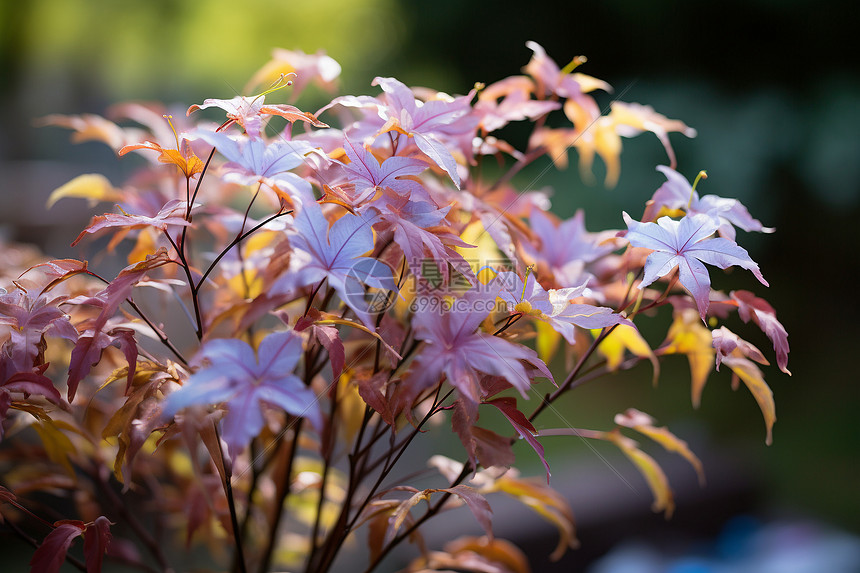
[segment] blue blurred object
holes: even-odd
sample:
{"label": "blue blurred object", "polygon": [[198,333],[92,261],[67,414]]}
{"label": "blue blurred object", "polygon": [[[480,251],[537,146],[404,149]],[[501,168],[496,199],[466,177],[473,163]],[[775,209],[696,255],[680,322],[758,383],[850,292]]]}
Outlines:
{"label": "blue blurred object", "polygon": [[860,538],[813,521],[777,521],[762,523],[752,516],[738,516],[726,524],[718,538],[701,547],[703,551],[687,549],[688,553],[676,551],[663,551],[641,541],[622,544],[587,569],[589,573],[845,573],[860,572]]}

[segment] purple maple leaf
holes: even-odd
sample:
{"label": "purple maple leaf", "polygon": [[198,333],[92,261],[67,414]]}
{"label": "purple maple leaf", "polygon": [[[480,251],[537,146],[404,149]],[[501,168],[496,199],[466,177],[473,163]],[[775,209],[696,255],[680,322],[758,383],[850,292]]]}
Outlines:
{"label": "purple maple leaf", "polygon": [[658,213],[662,208],[675,209],[683,209],[689,214],[706,214],[718,220],[718,231],[721,236],[734,241],[736,234],[734,227],[749,231],[772,233],[775,229],[763,226],[761,222],[751,216],[745,206],[736,199],[726,198],[715,195],[706,195],[700,198],[687,179],[675,170],[667,166],[658,166],[657,169],[668,179],[654,194],[649,204],[649,212]]}
{"label": "purple maple leaf", "polygon": [[425,341],[410,382],[410,393],[413,397],[437,382],[441,374],[445,374],[449,382],[458,389],[461,396],[473,404],[480,402],[483,393],[480,383],[483,373],[502,377],[517,389],[526,398],[535,373],[553,381],[552,374],[533,349],[482,332],[478,327],[492,308],[497,293],[474,289],[453,303],[452,309],[444,313],[437,308],[416,312],[413,321],[417,339]]}
{"label": "purple maple leaf", "polygon": [[2,347],[2,352],[6,354],[10,360],[9,364],[15,368],[17,372],[30,372],[34,366],[34,361],[39,353],[39,344],[43,335],[48,334],[76,341],[79,333],[70,322],[68,317],[57,305],[66,300],[66,297],[58,297],[49,301],[44,295],[34,300],[21,290],[0,296],[0,325],[7,325],[12,327],[9,332],[10,338]]}
{"label": "purple maple leaf", "polygon": [[718,222],[705,214],[687,215],[677,222],[668,217],[661,217],[656,224],[636,222],[624,211],[623,216],[628,228],[626,237],[632,246],[654,250],[647,257],[644,276],[640,288],[645,288],[678,267],[680,282],[693,297],[704,322],[709,305],[710,281],[708,272],[703,263],[707,263],[723,269],[733,266],[739,266],[751,271],[762,284],[768,286],[757,265],[749,256],[746,250],[726,238],[710,238],[718,228]]}
{"label": "purple maple leaf", "polygon": [[222,435],[232,456],[241,452],[255,435],[262,430],[264,422],[260,402],[278,407],[295,416],[307,418],[318,430],[322,428],[322,418],[316,396],[299,378],[292,373],[302,354],[302,338],[291,331],[281,331],[270,334],[263,339],[256,354],[248,344],[238,339],[218,339],[207,342],[196,356],[192,365],[205,365],[190,377],[180,389],[168,395],[164,405],[163,416],[171,417],[184,408],[194,405],[226,404],[228,410],[224,418]]}
{"label": "purple maple leaf", "polygon": [[188,135],[192,138],[202,139],[216,148],[229,161],[222,168],[225,172],[223,181],[247,185],[252,185],[261,182],[271,187],[277,187],[293,196],[309,201],[314,199],[310,184],[300,176],[289,171],[305,163],[304,155],[315,149],[306,141],[289,141],[282,139],[268,144],[262,140],[240,136],[234,137],[224,133],[199,129]]}
{"label": "purple maple leaf", "polygon": [[417,193],[426,195],[420,184],[413,180],[399,178],[407,176],[416,176],[427,169],[427,163],[418,159],[412,158],[393,156],[386,159],[380,164],[376,157],[362,146],[353,142],[348,138],[344,138],[343,145],[350,162],[344,169],[349,182],[355,185],[355,197],[354,202],[357,204],[374,195],[377,189],[388,187],[399,194]]}
{"label": "purple maple leaf", "polygon": [[390,268],[376,259],[362,256],[372,250],[374,245],[372,226],[373,221],[347,213],[330,227],[317,202],[309,202],[295,218],[294,226],[295,234],[291,236],[291,244],[306,255],[299,254],[295,257],[296,273],[287,276],[287,282],[280,286],[289,288],[311,285],[327,279],[329,284],[367,327],[374,330],[374,323],[362,296],[356,296],[365,286],[396,291],[397,287]]}
{"label": "purple maple leaf", "polygon": [[456,98],[451,101],[436,100],[424,102],[418,101],[410,89],[394,78],[376,77],[371,85],[379,85],[386,94],[388,105],[379,109],[380,117],[386,120],[388,126],[401,132],[412,138],[419,149],[449,175],[456,186],[460,188],[460,179],[457,169],[457,164],[446,144],[450,140],[466,139],[471,149],[471,136],[478,126],[478,118],[470,115],[471,110],[470,103],[472,94]]}
{"label": "purple maple leaf", "polygon": [[118,227],[124,229],[132,229],[144,227],[152,227],[164,231],[170,226],[191,226],[190,222],[185,219],[187,208],[187,202],[179,199],[170,201],[163,205],[156,215],[151,217],[144,215],[131,214],[124,212],[120,213],[108,213],[93,217],[90,223],[71,244],[72,247],[76,246],[86,234],[93,234],[104,229]]}
{"label": "purple maple leaf", "polygon": [[585,265],[611,252],[615,247],[611,244],[603,244],[601,233],[587,233],[584,221],[584,211],[580,210],[570,219],[563,221],[557,226],[541,209],[535,208],[531,211],[530,219],[533,230],[540,240],[540,246],[536,247],[527,242],[522,243],[526,251],[536,261],[545,263],[553,274],[556,283],[560,285],[578,284],[591,276],[584,270]]}
{"label": "purple maple leaf", "polygon": [[473,284],[477,281],[469,264],[453,247],[469,248],[473,247],[451,232],[444,230],[447,226],[445,219],[450,207],[438,208],[434,203],[413,199],[411,195],[407,196],[398,195],[386,189],[379,198],[368,205],[368,212],[377,213],[380,221],[374,224],[377,231],[393,230],[393,240],[401,249],[413,273],[418,276],[424,276],[424,266],[425,254],[434,261],[443,279],[447,282],[449,275],[449,265],[462,274]]}
{"label": "purple maple leaf", "polygon": [[570,288],[545,290],[537,281],[533,272],[528,275],[524,284],[518,275],[512,272],[500,272],[494,280],[501,288],[499,296],[508,306],[508,311],[521,313],[545,321],[571,344],[575,343],[575,326],[587,329],[601,328],[618,324],[634,325],[620,314],[613,313],[611,308],[571,302],[572,299],[582,296],[586,288],[586,283]]}

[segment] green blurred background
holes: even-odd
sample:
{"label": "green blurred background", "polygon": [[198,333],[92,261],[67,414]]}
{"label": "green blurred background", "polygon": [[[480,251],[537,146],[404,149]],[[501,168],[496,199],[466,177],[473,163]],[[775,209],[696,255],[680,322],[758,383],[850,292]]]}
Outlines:
{"label": "green blurred background", "polygon": [[[53,256],[83,256],[67,246],[89,215],[86,207],[69,201],[47,213],[42,206],[51,190],[80,173],[103,172],[117,185],[134,167],[99,144],[71,145],[64,130],[32,127],[34,118],[52,113],[102,113],[112,103],[129,99],[176,103],[178,110],[209,97],[231,98],[276,47],[312,52],[323,48],[343,66],[342,93],[377,93],[369,84],[375,75],[394,75],[406,83],[465,94],[477,80],[488,83],[518,72],[531,56],[524,42],[537,40],[561,66],[579,53],[590,58],[583,70],[611,83],[623,100],[645,103],[698,129],[697,139],[673,138],[681,172],[691,178],[702,168],[710,174],[699,190],[741,199],[761,222],[777,228],[776,235],[738,236],[773,286],[766,290],[740,271],[714,285],[750,289],[771,301],[791,336],[790,379],[771,367],[765,370],[778,404],[773,446],[766,447],[760,414],[747,391],[731,392],[727,372],[711,378],[698,413],[690,407],[687,367],[683,358],[667,361],[660,387],[652,390],[647,368],[581,389],[564,404],[564,416],[578,427],[609,428],[613,414],[633,405],[666,422],[701,453],[712,481],[704,492],[680,497],[674,532],[689,520],[714,521],[714,531],[731,512],[808,516],[860,533],[858,382],[855,359],[858,346],[856,270],[860,242],[852,230],[860,214],[860,78],[854,56],[856,27],[847,2],[754,0],[711,2],[616,0],[573,2],[338,0],[297,1],[233,0],[119,2],[108,0],[31,0],[0,3],[0,235],[7,240],[33,242]],[[659,142],[647,134],[625,143],[620,184],[613,190],[583,185],[575,169],[541,175],[543,162],[514,181],[522,188],[553,188],[555,212],[565,217],[584,206],[589,230],[621,227],[620,210],[638,213],[662,179],[653,167],[667,161]],[[555,484],[580,496],[587,499],[589,482],[577,472],[597,459],[582,443],[555,442],[547,444],[556,465]],[[591,544],[604,550],[619,539],[674,527],[648,514],[647,494],[632,505],[638,514]],[[594,487],[626,487],[598,462]],[[733,327],[772,356],[770,344],[754,327]],[[670,482],[690,480],[686,467],[672,466]],[[299,103],[311,112],[324,99],[313,92]],[[601,523],[599,502],[582,525]],[[520,144],[527,134],[514,128],[505,134]],[[644,485],[631,471],[629,479],[642,490]]]}

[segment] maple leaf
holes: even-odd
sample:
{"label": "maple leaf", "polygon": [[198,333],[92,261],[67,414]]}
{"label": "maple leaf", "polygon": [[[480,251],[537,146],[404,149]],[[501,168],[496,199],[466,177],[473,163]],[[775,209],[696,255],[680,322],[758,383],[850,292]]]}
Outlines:
{"label": "maple leaf", "polygon": [[349,182],[355,185],[355,195],[354,202],[357,204],[374,195],[377,190],[387,187],[399,194],[423,193],[423,188],[417,182],[409,178],[418,175],[427,169],[427,164],[423,161],[409,157],[391,156],[381,162],[363,146],[356,144],[345,136],[343,143],[346,155],[350,161],[344,168]]}
{"label": "maple leaf", "polygon": [[94,216],[89,224],[72,243],[72,247],[76,246],[86,234],[93,234],[104,229],[117,227],[125,229],[132,229],[150,227],[164,231],[170,226],[188,226],[192,224],[185,218],[187,211],[187,203],[183,200],[170,200],[163,206],[156,215],[152,217],[141,215],[130,214],[125,212],[119,213],[107,213],[103,215]]}
{"label": "maple leaf", "polygon": [[732,387],[737,390],[738,380],[742,380],[753,395],[762,412],[767,429],[766,442],[767,446],[772,443],[772,428],[776,419],[775,408],[772,391],[765,381],[762,372],[754,362],[767,365],[767,361],[759,350],[752,344],[740,338],[725,327],[713,331],[713,345],[717,352],[717,370],[721,364],[727,364],[733,373]]}
{"label": "maple leaf", "polygon": [[633,246],[647,248],[653,251],[646,260],[644,276],[639,288],[645,288],[678,267],[680,283],[692,294],[704,322],[709,305],[710,279],[704,262],[724,269],[734,265],[751,271],[762,284],[768,286],[757,265],[749,256],[746,250],[726,238],[709,238],[717,229],[718,225],[712,218],[705,215],[688,215],[677,221],[662,216],[656,224],[636,222],[624,211],[623,216],[628,228],[626,238]]}
{"label": "maple leaf", "polygon": [[753,321],[758,325],[771,341],[777,354],[777,364],[781,370],[787,374],[791,374],[787,367],[788,356],[789,352],[788,335],[784,327],[776,318],[776,312],[768,302],[748,291],[740,290],[730,292],[730,297],[738,303],[738,312],[744,322]]}
{"label": "maple leaf", "polygon": [[624,412],[616,415],[614,421],[617,425],[633,429],[647,436],[661,445],[668,451],[677,453],[686,459],[694,468],[699,478],[700,485],[704,485],[705,481],[704,469],[701,461],[689,448],[686,442],[680,439],[669,431],[667,427],[655,427],[656,420],[649,415],[634,408],[630,408]]}
{"label": "maple leaf", "polygon": [[335,81],[341,73],[341,65],[322,50],[318,51],[314,54],[308,54],[299,50],[293,51],[277,48],[272,51],[272,59],[256,72],[246,87],[244,91],[249,92],[255,86],[274,83],[283,74],[295,74],[297,78],[293,81],[292,90],[292,99],[296,100],[310,82],[316,83],[326,90],[331,91],[335,86]]}
{"label": "maple leaf", "polygon": [[579,209],[573,217],[556,224],[544,210],[534,207],[530,214],[531,229],[540,241],[537,247],[530,240],[522,243],[526,254],[552,274],[554,281],[557,285],[568,285],[580,283],[593,276],[584,269],[586,265],[612,252],[615,248],[608,233],[590,233],[586,230],[583,210]]}
{"label": "maple leaf", "polygon": [[189,107],[185,115],[188,116],[195,111],[215,107],[225,110],[226,115],[230,122],[221,128],[225,128],[231,123],[238,123],[248,135],[254,138],[261,138],[263,128],[263,116],[277,115],[286,119],[291,123],[298,121],[303,121],[321,128],[328,128],[328,125],[320,121],[312,114],[305,112],[294,106],[286,104],[273,104],[265,105],[265,95],[259,95],[254,97],[238,96],[228,100],[220,99],[207,99],[201,104],[195,104]]}
{"label": "maple leaf", "polygon": [[168,255],[166,249],[162,248],[155,253],[148,256],[145,260],[126,267],[102,291],[91,297],[81,296],[65,301],[66,304],[95,306],[101,308],[99,315],[90,323],[87,330],[79,336],[71,355],[68,384],[69,394],[69,401],[73,400],[79,382],[88,374],[92,366],[100,360],[101,353],[107,346],[117,343],[129,360],[129,384],[133,376],[137,352],[132,330],[121,328],[116,328],[107,333],[103,332],[104,327],[125,300],[129,298],[134,287],[146,277],[147,273],[172,261]]}
{"label": "maple leaf", "polygon": [[509,438],[500,435],[490,430],[476,426],[477,416],[477,406],[461,399],[455,401],[451,418],[453,431],[457,434],[465,449],[474,468],[478,463],[486,468],[495,466],[509,467],[514,463],[515,459]]}
{"label": "maple leaf", "polygon": [[690,214],[695,214],[699,213],[711,216],[719,221],[718,233],[729,240],[735,240],[735,227],[748,231],[754,231],[768,233],[775,232],[774,228],[764,227],[761,222],[751,216],[745,206],[736,199],[725,198],[715,195],[706,195],[700,198],[698,192],[693,190],[692,186],[685,177],[670,167],[664,166],[656,167],[668,180],[660,186],[648,203],[645,218],[650,218],[649,213],[657,214],[664,209],[673,210],[683,210]]}
{"label": "maple leaf", "polygon": [[416,200],[409,196],[399,196],[386,188],[379,198],[367,206],[366,213],[376,213],[378,220],[373,227],[378,231],[393,231],[393,240],[400,248],[412,272],[417,276],[425,276],[427,272],[424,263],[427,257],[434,262],[444,281],[449,280],[449,266],[466,276],[469,281],[474,283],[473,274],[467,261],[454,249],[473,247],[451,231],[445,218],[451,207],[439,208],[432,202]]}
{"label": "maple leaf", "polygon": [[451,384],[456,387],[463,398],[473,403],[479,402],[484,392],[480,385],[481,373],[500,376],[512,385],[526,398],[535,372],[552,381],[552,375],[533,349],[481,332],[478,328],[491,309],[496,293],[473,289],[453,304],[457,311],[441,312],[427,308],[415,313],[413,320],[416,338],[425,342],[409,382],[411,396],[416,397],[422,390],[435,384],[443,373]]}
{"label": "maple leaf", "polygon": [[613,91],[610,85],[602,81],[579,73],[570,73],[573,69],[587,60],[581,55],[573,59],[564,70],[560,69],[554,60],[548,56],[544,48],[534,41],[527,41],[526,46],[533,51],[532,57],[523,70],[537,81],[539,95],[544,96],[552,93],[565,98],[578,98],[581,94],[598,89],[606,91]]}
{"label": "maple leaf", "polygon": [[752,344],[744,340],[723,325],[721,328],[712,331],[712,342],[713,346],[716,350],[716,368],[718,372],[722,360],[732,355],[736,349],[744,356],[749,358],[760,364],[768,365],[769,363],[758,348]]}
{"label": "maple leaf", "polygon": [[496,573],[531,573],[528,559],[523,551],[518,548],[511,542],[497,538],[491,539],[484,537],[462,536],[453,541],[446,543],[442,551],[432,551],[416,559],[410,564],[409,571],[484,571]]}
{"label": "maple leaf", "polygon": [[87,330],[79,336],[70,355],[67,385],[69,403],[73,400],[79,384],[89,373],[92,368],[100,362],[103,351],[109,346],[118,346],[122,351],[129,366],[128,377],[129,386],[133,378],[138,352],[133,330],[119,327],[106,332],[94,329]]}
{"label": "maple leaf", "polygon": [[260,433],[264,425],[261,402],[278,407],[295,416],[308,418],[315,428],[322,429],[322,418],[316,396],[293,372],[302,354],[302,339],[292,331],[279,331],[265,336],[256,353],[245,341],[234,339],[216,339],[205,343],[192,363],[201,367],[177,390],[167,396],[162,415],[169,418],[184,408],[197,404],[226,404],[227,408],[223,423],[223,437],[233,457],[244,449],[253,437]]}
{"label": "maple leaf", "polygon": [[177,138],[177,149],[166,148],[158,143],[150,141],[145,141],[139,144],[127,145],[121,148],[117,153],[122,156],[132,151],[146,149],[159,152],[158,161],[162,163],[173,164],[177,166],[187,178],[203,171],[204,165],[203,161],[194,153],[187,139],[182,138],[181,144]]}
{"label": "maple leaf", "polygon": [[[655,386],[659,377],[660,367],[659,362],[648,344],[636,328],[622,324],[617,327],[604,338],[597,348],[598,352],[606,358],[608,371],[614,371],[622,364],[626,351],[629,351],[637,357],[649,359],[653,367],[653,382]],[[600,335],[600,331],[595,330],[591,331],[595,338]]]}
{"label": "maple leaf", "polygon": [[654,498],[652,505],[652,512],[663,512],[667,519],[673,514],[675,506],[673,495],[667,478],[661,467],[651,456],[640,450],[636,441],[623,435],[616,429],[609,432],[601,432],[602,438],[613,443],[631,460],[646,480]]}
{"label": "maple leaf", "polygon": [[599,307],[588,304],[573,303],[572,300],[582,296],[586,288],[586,283],[571,288],[545,290],[536,280],[534,273],[528,273],[525,282],[515,273],[506,271],[498,274],[494,280],[502,288],[498,296],[507,304],[509,312],[520,313],[547,322],[571,344],[575,343],[575,325],[585,329],[593,329],[622,324],[635,328],[629,320],[607,307]]}
{"label": "maple leaf", "polygon": [[298,175],[289,171],[305,163],[304,155],[312,151],[314,147],[303,141],[289,141],[281,139],[268,144],[263,140],[198,129],[191,133],[190,137],[203,140],[215,147],[229,162],[222,166],[224,181],[246,185],[252,185],[259,182],[264,183],[270,187],[280,189],[307,202],[314,200],[311,184]]}
{"label": "maple leaf", "polygon": [[531,94],[535,88],[533,81],[525,76],[511,76],[488,86],[479,93],[478,100],[474,108],[476,113],[480,115],[480,125],[484,132],[489,133],[500,129],[512,121],[519,121],[527,119],[534,119],[562,107],[559,102],[553,101],[531,99]]}
{"label": "maple leaf", "polygon": [[9,358],[3,352],[0,356],[0,377],[3,381],[0,385],[0,440],[4,434],[3,422],[9,409],[12,405],[13,399],[12,394],[23,394],[24,396],[37,395],[43,396],[55,404],[62,404],[62,398],[50,379],[43,374],[48,364],[22,372],[17,372],[11,367]]}
{"label": "maple leaf", "polygon": [[100,141],[106,144],[116,152],[125,146],[138,141],[146,134],[143,130],[136,128],[124,128],[101,116],[93,114],[73,115],[72,116],[53,114],[37,119],[37,126],[57,126],[75,130],[70,139],[75,143],[80,143],[88,141]]}
{"label": "maple leaf", "polygon": [[311,337],[315,339],[327,350],[331,364],[333,377],[337,379],[343,371],[345,362],[345,352],[343,342],[336,327],[332,325],[315,324],[316,321],[322,319],[321,313],[316,308],[310,308],[307,316],[301,317],[297,322],[295,326],[295,332],[301,332],[307,329]]}
{"label": "maple leaf", "polygon": [[691,396],[694,407],[698,408],[703,390],[709,375],[714,367],[714,358],[713,339],[710,331],[698,320],[696,311],[690,307],[675,314],[674,320],[668,331],[666,341],[657,351],[659,355],[672,354],[685,354],[688,358],[691,374]]}
{"label": "maple leaf", "polygon": [[582,178],[589,182],[593,180],[592,167],[595,154],[599,155],[606,165],[605,185],[611,188],[617,184],[620,173],[620,157],[622,150],[622,137],[632,137],[647,131],[654,133],[663,144],[673,168],[677,162],[668,136],[669,132],[680,132],[689,137],[695,137],[696,131],[678,120],[672,120],[656,112],[651,107],[633,103],[612,102],[610,114],[601,116],[597,110],[584,108],[581,100],[568,99],[564,106],[565,113],[574,124],[575,129],[552,129],[542,128],[536,131],[530,140],[530,147],[546,146],[558,168],[562,169],[567,166],[567,149],[574,146],[579,154],[579,166]]}
{"label": "maple leaf", "polygon": [[[410,89],[394,78],[376,77],[371,85],[379,85],[387,95],[387,105],[379,108],[379,114],[386,122],[379,134],[394,131],[404,134],[413,139],[417,147],[447,174],[459,190],[461,181],[457,169],[457,162],[445,143],[453,137],[463,136],[474,132],[478,122],[477,118],[469,117],[471,94],[457,98],[452,101],[435,100],[424,102],[418,101]],[[468,143],[471,148],[471,135]]]}
{"label": "maple leaf", "polygon": [[84,551],[86,567],[88,573],[98,573],[101,571],[103,558],[111,542],[112,536],[110,532],[111,521],[104,516],[99,516],[92,525],[88,525],[84,535]]}
{"label": "maple leaf", "polygon": [[9,366],[19,372],[27,372],[31,371],[39,354],[39,346],[43,336],[47,334],[64,338],[73,341],[77,341],[77,331],[69,320],[69,316],[62,311],[57,306],[68,298],[63,296],[49,300],[44,295],[32,300],[28,294],[22,291],[15,291],[11,293],[0,295],[0,325],[11,326],[9,339],[3,346],[2,352],[10,359]]}
{"label": "maple leaf", "polygon": [[291,237],[291,244],[308,256],[293,256],[297,272],[289,277],[283,287],[298,287],[316,284],[325,279],[364,324],[373,331],[375,323],[363,298],[355,295],[364,289],[363,285],[397,292],[397,287],[390,268],[376,259],[362,256],[372,250],[374,245],[373,231],[370,223],[357,215],[345,214],[330,227],[317,202],[310,202],[304,206],[293,222],[295,234]]}
{"label": "maple leaf", "polygon": [[102,175],[98,174],[83,174],[75,178],[53,191],[49,196],[46,207],[49,209],[60,199],[66,197],[77,197],[86,198],[91,206],[94,206],[97,201],[120,201],[123,197],[121,190],[114,188],[108,179]]}
{"label": "maple leaf", "polygon": [[559,535],[558,543],[549,559],[556,562],[564,554],[568,547],[575,548],[580,545],[576,538],[573,513],[565,497],[553,489],[540,478],[520,478],[517,471],[513,469],[498,477],[494,477],[489,470],[479,472],[472,480],[480,493],[502,492],[513,497],[533,510],[539,515],[557,528]]}
{"label": "maple leaf", "polygon": [[549,483],[551,474],[549,465],[545,458],[543,445],[537,440],[537,430],[523,413],[517,409],[517,403],[515,398],[511,397],[502,397],[487,401],[485,403],[496,407],[512,425],[517,432],[534,450],[538,455],[545,468],[547,483]]}

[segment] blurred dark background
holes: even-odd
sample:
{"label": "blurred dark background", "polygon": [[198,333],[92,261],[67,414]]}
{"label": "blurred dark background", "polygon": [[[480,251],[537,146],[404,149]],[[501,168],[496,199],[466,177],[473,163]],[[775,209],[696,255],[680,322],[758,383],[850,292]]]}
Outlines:
{"label": "blurred dark background", "polygon": [[[860,214],[860,80],[856,60],[856,22],[849,3],[796,0],[689,2],[614,0],[573,2],[334,0],[291,2],[244,0],[115,2],[111,0],[35,0],[0,3],[0,238],[35,243],[52,256],[86,256],[67,247],[90,214],[83,203],[67,200],[49,212],[43,208],[49,192],[78,174],[102,171],[118,185],[135,167],[98,143],[71,145],[65,130],[33,127],[33,119],[51,113],[103,113],[110,104],[127,99],[173,102],[179,111],[208,97],[231,98],[276,47],[326,51],[343,65],[342,93],[377,93],[369,84],[375,75],[393,75],[405,82],[465,94],[476,81],[491,82],[519,72],[531,55],[524,42],[537,40],[561,66],[580,53],[590,58],[583,71],[610,82],[616,93],[600,97],[605,106],[614,98],[647,104],[698,129],[695,140],[673,135],[680,171],[692,179],[701,168],[710,174],[699,191],[740,198],[764,224],[778,228],[775,235],[738,235],[772,286],[767,290],[741,271],[714,285],[750,289],[771,302],[791,336],[790,379],[773,367],[764,369],[778,404],[773,446],[765,447],[761,415],[747,390],[731,392],[728,372],[711,376],[698,413],[690,408],[688,372],[684,358],[668,359],[659,388],[652,389],[647,368],[581,388],[564,405],[563,416],[578,427],[609,428],[613,414],[633,406],[650,413],[685,438],[704,459],[710,485],[699,491],[689,469],[652,450],[679,491],[677,516],[669,522],[651,514],[644,482],[609,450],[600,450],[640,492],[621,505],[629,488],[584,445],[568,441],[548,442],[556,486],[570,495],[579,520],[584,548],[558,569],[576,567],[630,538],[677,540],[718,534],[734,515],[748,515],[763,521],[799,517],[860,534],[858,386],[857,238],[853,230]],[[647,134],[625,142],[620,184],[613,190],[583,184],[576,170],[543,172],[543,162],[514,181],[523,189],[552,187],[554,210],[564,218],[585,207],[589,230],[621,227],[620,210],[637,213],[663,179],[653,168],[668,161],[657,139]],[[772,356],[771,346],[754,326],[729,326]],[[324,99],[312,93],[299,104],[311,111]],[[525,540],[531,533],[507,526],[505,534]],[[513,129],[509,137],[520,144],[528,134]],[[524,450],[524,465],[538,471]]]}

